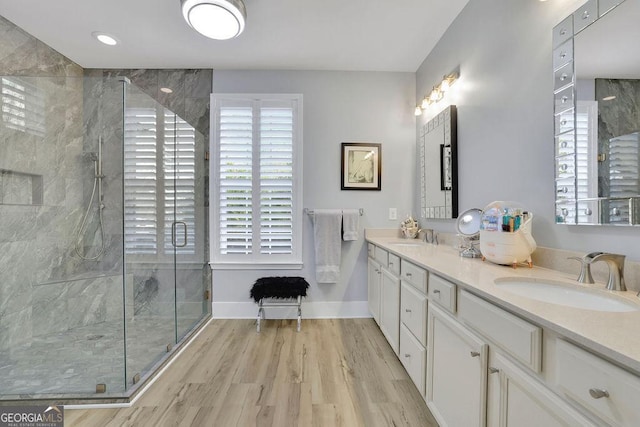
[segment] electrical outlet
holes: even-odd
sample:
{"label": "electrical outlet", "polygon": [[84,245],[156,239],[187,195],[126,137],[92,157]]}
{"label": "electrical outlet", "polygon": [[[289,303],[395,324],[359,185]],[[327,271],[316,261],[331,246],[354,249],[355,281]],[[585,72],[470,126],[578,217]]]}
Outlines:
{"label": "electrical outlet", "polygon": [[389,208],[389,220],[397,220],[397,209],[395,208]]}

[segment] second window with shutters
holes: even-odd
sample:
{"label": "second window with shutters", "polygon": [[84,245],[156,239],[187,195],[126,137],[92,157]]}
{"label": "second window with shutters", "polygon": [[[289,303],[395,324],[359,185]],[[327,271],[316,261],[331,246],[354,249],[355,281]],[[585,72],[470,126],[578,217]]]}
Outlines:
{"label": "second window with shutters", "polygon": [[302,192],[302,95],[232,94],[214,94],[212,98],[212,133],[211,192],[210,205],[212,221],[211,251],[213,265],[252,266],[263,268],[268,264],[280,268],[300,268],[302,261],[301,240]]}

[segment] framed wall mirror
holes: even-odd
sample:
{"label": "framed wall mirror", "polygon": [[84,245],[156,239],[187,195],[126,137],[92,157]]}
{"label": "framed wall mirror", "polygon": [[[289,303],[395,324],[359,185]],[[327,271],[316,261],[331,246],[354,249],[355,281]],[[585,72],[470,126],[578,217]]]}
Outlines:
{"label": "framed wall mirror", "polygon": [[428,122],[422,126],[418,143],[420,180],[421,184],[421,218],[432,219],[450,219],[458,217],[457,162],[457,113],[455,105],[450,105]]}
{"label": "framed wall mirror", "polygon": [[640,0],[590,0],[554,28],[553,36],[554,100],[556,223],[586,225],[640,225],[640,42],[640,25],[636,22],[640,12]]}

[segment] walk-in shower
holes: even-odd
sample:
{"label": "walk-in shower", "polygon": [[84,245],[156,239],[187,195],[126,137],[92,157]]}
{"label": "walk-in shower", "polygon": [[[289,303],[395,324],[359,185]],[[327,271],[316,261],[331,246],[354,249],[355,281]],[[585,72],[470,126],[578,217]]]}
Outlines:
{"label": "walk-in shower", "polygon": [[206,138],[189,123],[124,79],[96,77],[38,77],[4,76],[0,78],[2,111],[0,119],[0,342],[0,400],[51,399],[66,401],[124,401],[149,377],[210,314],[206,260],[205,157]]}

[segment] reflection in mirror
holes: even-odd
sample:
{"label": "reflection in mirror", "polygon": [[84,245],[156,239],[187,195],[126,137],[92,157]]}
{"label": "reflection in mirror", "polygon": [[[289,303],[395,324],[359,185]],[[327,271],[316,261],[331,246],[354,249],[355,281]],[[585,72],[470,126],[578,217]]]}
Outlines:
{"label": "reflection in mirror", "polygon": [[[633,225],[640,224],[640,182],[639,178],[640,154],[638,135],[640,124],[640,29],[636,19],[640,14],[640,1],[630,0],[622,2],[616,7],[612,0],[591,0],[554,29],[554,103],[556,146],[556,222],[570,224],[602,224]],[[580,21],[585,16],[596,16],[597,9],[599,18],[586,23]],[[577,34],[571,39],[572,25]]]}
{"label": "reflection in mirror", "polygon": [[429,219],[437,218],[442,219],[449,219],[456,218],[458,214],[457,199],[457,114],[455,105],[451,105],[445,109],[423,126],[420,132],[419,151],[421,190],[421,217]]}

